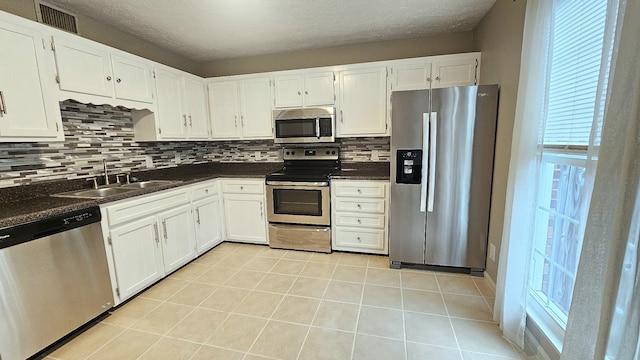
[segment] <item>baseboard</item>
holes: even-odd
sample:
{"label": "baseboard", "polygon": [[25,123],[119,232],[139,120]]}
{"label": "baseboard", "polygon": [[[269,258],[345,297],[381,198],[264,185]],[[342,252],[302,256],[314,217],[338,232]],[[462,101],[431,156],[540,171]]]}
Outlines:
{"label": "baseboard", "polygon": [[495,282],[487,272],[485,271],[484,273],[484,277],[487,283],[493,291],[495,295],[496,289],[496,284]]}
{"label": "baseboard", "polygon": [[560,360],[560,354],[555,349],[551,343],[533,321],[527,316],[527,321],[525,329],[524,340],[526,353],[533,353],[537,355],[537,357],[543,360]]}

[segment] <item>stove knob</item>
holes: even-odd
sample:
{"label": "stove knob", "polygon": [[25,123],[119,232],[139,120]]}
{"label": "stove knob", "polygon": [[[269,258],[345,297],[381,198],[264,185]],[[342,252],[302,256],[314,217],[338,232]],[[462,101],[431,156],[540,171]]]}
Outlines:
{"label": "stove knob", "polygon": [[295,151],[293,151],[292,150],[291,155],[295,155]]}
{"label": "stove knob", "polygon": [[330,151],[327,150],[326,153],[328,156],[330,153]]}
{"label": "stove knob", "polygon": [[284,154],[289,155],[291,153],[288,151]]}
{"label": "stove knob", "polygon": [[331,154],[334,155],[336,154],[336,151],[332,151]]}

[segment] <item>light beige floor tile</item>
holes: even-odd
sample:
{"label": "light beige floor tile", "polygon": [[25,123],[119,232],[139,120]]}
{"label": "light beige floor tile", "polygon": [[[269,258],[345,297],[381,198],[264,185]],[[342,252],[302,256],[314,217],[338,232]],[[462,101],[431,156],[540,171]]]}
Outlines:
{"label": "light beige floor tile", "polygon": [[245,352],[250,348],[268,321],[263,319],[234,314],[231,314],[218,328],[211,338],[207,340],[207,344],[214,345]]}
{"label": "light beige floor tile", "polygon": [[450,348],[430,345],[424,344],[419,343],[407,342],[407,359],[410,360],[438,359],[455,360],[462,360],[460,352],[457,348]]}
{"label": "light beige floor tile", "polygon": [[450,316],[455,317],[478,320],[489,321],[493,321],[493,315],[485,300],[480,296],[469,296],[453,294],[446,294],[442,294]]}
{"label": "light beige floor tile", "polygon": [[237,308],[233,310],[235,313],[266,318],[270,317],[278,306],[284,295],[259,291],[252,291],[238,306]]}
{"label": "light beige floor tile", "polygon": [[386,286],[400,287],[400,271],[396,270],[389,269],[385,269],[369,268],[367,272],[366,281],[367,284],[381,285]]}
{"label": "light beige floor tile", "polygon": [[278,259],[262,257],[255,257],[245,265],[242,269],[256,271],[267,272],[271,270],[278,261]]}
{"label": "light beige floor tile", "polygon": [[405,319],[406,337],[407,341],[423,343],[433,345],[456,348],[458,347],[455,336],[448,317],[426,314],[409,312],[405,311]]}
{"label": "light beige floor tile", "polygon": [[370,255],[369,258],[368,267],[379,268],[389,269],[390,263],[389,265],[389,260],[388,256],[376,255]]}
{"label": "light beige floor tile", "polygon": [[502,334],[497,324],[490,322],[477,321],[452,318],[451,321],[461,350],[510,357],[516,357],[517,354],[507,340],[503,338]]}
{"label": "light beige floor tile", "polygon": [[204,345],[200,349],[192,359],[193,360],[211,360],[215,359],[234,360],[240,360],[244,358],[245,354],[246,353],[234,351],[217,347]]}
{"label": "light beige floor tile", "polygon": [[230,312],[234,310],[250,292],[251,290],[221,286],[210,296],[201,303],[199,307],[227,312]]}
{"label": "light beige floor tile", "polygon": [[432,291],[440,291],[436,278],[436,275],[432,273],[423,272],[407,271],[401,270],[402,286],[403,288]]}
{"label": "light beige floor tile", "polygon": [[492,314],[495,306],[495,298],[485,298],[485,300],[487,303],[487,304],[492,312]]}
{"label": "light beige floor tile", "polygon": [[231,254],[230,252],[221,252],[217,249],[219,248],[215,248],[204,254],[195,260],[194,263],[207,266],[215,266],[218,262],[222,260]]}
{"label": "light beige floor tile", "polygon": [[257,255],[261,253],[269,247],[265,245],[252,245],[254,244],[248,245],[247,243],[247,245],[239,247],[234,253],[234,254],[239,255],[251,256],[252,257]]}
{"label": "light beige floor tile", "polygon": [[245,266],[253,257],[253,256],[237,254],[236,251],[218,262],[216,266],[228,268],[232,268],[239,269]]}
{"label": "light beige floor tile", "polygon": [[340,253],[340,256],[338,260],[338,264],[343,265],[359,266],[366,267],[368,264],[368,255],[361,254],[347,253]]}
{"label": "light beige floor tile", "polygon": [[181,340],[164,337],[140,357],[139,360],[189,360],[199,349],[201,345]]}
{"label": "light beige floor tile", "polygon": [[[481,353],[478,353],[466,351],[462,351],[463,359],[466,360],[506,360],[523,359],[527,359],[527,357],[506,357],[500,356]],[[538,360],[538,358],[534,356],[529,359],[534,359]]]}
{"label": "light beige floor tile", "polygon": [[168,302],[176,303],[184,305],[195,306],[199,305],[203,301],[217,290],[218,286],[201,283],[190,283],[180,290],[174,295],[168,299]]}
{"label": "light beige floor tile", "polygon": [[355,331],[359,312],[359,305],[322,300],[315,317],[313,321],[314,326],[347,331]]}
{"label": "light beige floor tile", "polygon": [[301,276],[321,278],[329,279],[332,277],[334,270],[336,266],[333,264],[320,263],[309,262],[305,266],[300,275]]}
{"label": "light beige floor tile", "polygon": [[255,288],[258,283],[263,279],[266,274],[267,273],[247,270],[240,270],[232,276],[229,279],[225,284],[225,285],[233,287],[238,287],[242,288],[251,289]]}
{"label": "light beige floor tile", "polygon": [[398,310],[365,306],[363,305],[360,310],[360,314],[358,322],[357,331],[359,333],[397,339],[404,339],[403,316],[402,311]]}
{"label": "light beige floor tile", "polygon": [[188,283],[188,281],[169,278],[165,278],[141,294],[140,295],[141,297],[163,301],[168,299],[176,293],[181,289],[185,287]]}
{"label": "light beige floor tile", "polygon": [[338,262],[340,254],[338,253],[332,253],[328,254],[322,253],[313,253],[310,259],[309,260],[310,262],[335,264]]}
{"label": "light beige floor tile", "polygon": [[438,281],[441,291],[445,293],[481,296],[481,294],[472,278],[469,276],[460,276],[442,275],[438,274],[436,277]]}
{"label": "light beige floor tile", "polygon": [[122,360],[136,359],[146,351],[160,339],[160,336],[144,332],[132,330],[128,329],[123,332],[111,341],[97,351],[92,354],[88,359],[93,360],[111,360],[115,359]]}
{"label": "light beige floor tile", "polygon": [[169,278],[189,281],[193,281],[195,279],[210,268],[210,266],[200,264],[196,263],[192,263],[187,265],[175,272],[170,275]]}
{"label": "light beige floor tile", "polygon": [[215,247],[214,249],[219,252],[225,252],[230,253],[234,252],[239,248],[243,246],[243,244],[231,242],[223,242]]}
{"label": "light beige floor tile", "polygon": [[83,359],[113,339],[125,330],[125,328],[103,323],[98,323],[62,346],[50,354],[51,357],[62,360],[68,360]]}
{"label": "light beige floor tile", "polygon": [[116,309],[112,311],[111,315],[104,319],[102,322],[120,326],[129,327],[160,305],[162,302],[158,300],[150,299],[138,296]]}
{"label": "light beige floor tile", "polygon": [[267,324],[262,333],[255,342],[250,351],[251,353],[281,359],[296,359],[306,337],[309,327],[300,325],[286,323],[272,320]]}
{"label": "light beige floor tile", "polygon": [[306,264],[306,262],[293,260],[282,259],[272,268],[271,272],[276,273],[291,275],[298,275],[302,270]]}
{"label": "light beige floor tile", "polygon": [[342,281],[355,282],[360,283],[364,283],[365,278],[367,269],[365,267],[342,265],[337,265],[333,274],[332,279]]}
{"label": "light beige floor tile", "polygon": [[243,360],[273,360],[273,358],[267,357],[262,356],[253,354],[247,354],[244,358]]}
{"label": "light beige floor tile", "polygon": [[293,284],[289,290],[288,294],[301,296],[321,298],[324,293],[328,283],[329,283],[329,280],[316,278],[298,277]]}
{"label": "light beige floor tile", "polygon": [[277,249],[266,248],[257,255],[259,257],[264,257],[271,258],[280,259],[286,254],[287,250]]}
{"label": "light beige floor tile", "polygon": [[197,308],[175,326],[167,335],[173,337],[180,339],[201,343],[208,339],[215,331],[218,327],[227,317],[228,313],[212,310]]}
{"label": "light beige floor tile", "polygon": [[354,303],[360,303],[362,298],[362,294],[364,285],[362,284],[346,282],[331,280],[328,285],[323,297],[324,299],[338,301]]}
{"label": "light beige floor tile", "polygon": [[409,311],[433,314],[438,315],[448,315],[441,293],[437,292],[408,289],[403,288],[402,292],[403,294],[404,310]]}
{"label": "light beige floor tile", "polygon": [[488,284],[486,279],[482,278],[474,277],[473,280],[476,285],[481,293],[483,297],[495,297],[495,289],[494,289]]}
{"label": "light beige floor tile", "polygon": [[319,299],[291,296],[289,295],[284,297],[272,317],[273,319],[288,322],[297,323],[305,325],[310,325],[320,303]]}
{"label": "light beige floor tile", "polygon": [[194,280],[194,281],[216,285],[223,285],[232,276],[240,270],[237,269],[229,268],[214,266]]}
{"label": "light beige floor tile", "polygon": [[356,334],[355,344],[353,358],[354,360],[405,359],[405,347],[403,341],[372,336],[361,334]]}
{"label": "light beige floor tile", "polygon": [[367,305],[398,309],[402,309],[402,304],[401,289],[399,288],[365,284],[362,302],[363,305]]}
{"label": "light beige floor tile", "polygon": [[311,328],[303,346],[299,359],[318,360],[350,359],[355,335],[354,333],[340,331],[329,329]]}
{"label": "light beige floor tile", "polygon": [[284,256],[283,259],[293,260],[304,261],[309,261],[313,253],[304,251],[289,250]]}
{"label": "light beige floor tile", "polygon": [[180,321],[186,317],[195,308],[188,306],[170,303],[163,303],[158,307],[130,327],[133,329],[164,335]]}
{"label": "light beige floor tile", "polygon": [[255,290],[260,290],[270,292],[287,293],[291,286],[296,281],[296,276],[280,274],[268,273],[267,274],[256,287]]}

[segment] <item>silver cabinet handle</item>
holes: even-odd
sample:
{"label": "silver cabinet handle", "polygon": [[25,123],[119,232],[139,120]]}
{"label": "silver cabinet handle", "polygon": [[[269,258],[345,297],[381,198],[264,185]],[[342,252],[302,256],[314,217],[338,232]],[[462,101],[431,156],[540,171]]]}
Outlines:
{"label": "silver cabinet handle", "polygon": [[340,110],[341,123],[345,123],[344,122],[343,110]]}
{"label": "silver cabinet handle", "polygon": [[189,126],[192,127],[192,122],[193,124],[192,117],[191,115],[190,115],[188,115],[189,121]]}
{"label": "silver cabinet handle", "polygon": [[121,79],[119,78],[117,79],[116,80],[117,83],[121,83]]}
{"label": "silver cabinet handle", "polygon": [[199,208],[196,208],[197,221],[196,219],[196,221],[199,226],[201,224],[200,213]]}
{"label": "silver cabinet handle", "polygon": [[243,114],[241,117],[241,121],[242,127],[245,127],[244,116]]}
{"label": "silver cabinet handle", "polygon": [[154,223],[153,226],[154,226],[154,230],[155,240],[158,245],[159,243],[159,232],[157,223]]}
{"label": "silver cabinet handle", "polygon": [[234,125],[237,129],[238,126],[237,121],[237,117],[238,116],[234,115]]}
{"label": "silver cabinet handle", "polygon": [[167,243],[168,237],[167,233],[167,229],[166,220],[163,220],[163,224],[164,234],[165,243]]}
{"label": "silver cabinet handle", "polygon": [[264,202],[260,201],[260,210],[261,214],[260,215],[262,219],[263,217],[263,203]]}
{"label": "silver cabinet handle", "polygon": [[316,135],[317,139],[319,139],[321,138],[320,129],[320,119],[318,118],[315,119],[316,125]]}
{"label": "silver cabinet handle", "polygon": [[187,115],[185,114],[183,114],[183,119],[184,119],[183,123],[186,128],[187,125]]}
{"label": "silver cabinet handle", "polygon": [[0,92],[0,116],[2,116],[2,114],[7,114],[6,106],[3,92],[1,90]]}
{"label": "silver cabinet handle", "polygon": [[111,76],[107,76],[106,79],[107,81],[111,81],[112,79],[112,77]]}

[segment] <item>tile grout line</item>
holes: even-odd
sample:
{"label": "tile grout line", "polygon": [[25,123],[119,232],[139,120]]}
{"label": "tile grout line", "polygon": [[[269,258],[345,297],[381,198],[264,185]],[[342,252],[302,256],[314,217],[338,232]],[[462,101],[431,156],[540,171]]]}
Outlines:
{"label": "tile grout line", "polygon": [[464,359],[460,345],[453,324],[450,313],[446,302],[444,298],[444,294],[440,285],[437,274],[435,276],[438,287],[447,315],[451,328],[458,350],[459,355],[461,360]]}
{"label": "tile grout line", "polygon": [[402,273],[399,268],[398,270],[400,279],[400,290],[401,304],[402,314],[403,326],[404,340],[405,360],[408,359],[409,353],[408,355],[407,340],[406,316],[405,312],[403,279]]}
{"label": "tile grout line", "polygon": [[363,281],[362,288],[359,305],[358,306],[358,314],[356,320],[355,328],[354,333],[354,337],[352,345],[351,356],[350,358],[353,359],[355,355],[355,348],[358,335],[358,328],[360,320],[361,313],[365,287],[367,282],[367,278],[369,269],[368,264],[368,259],[367,262],[367,266],[365,269],[365,273]]}

